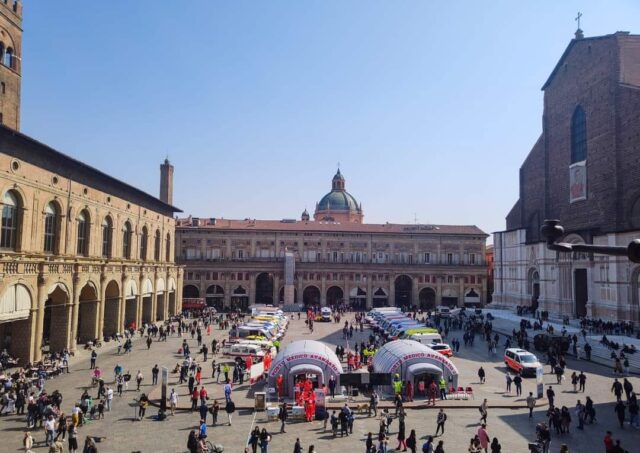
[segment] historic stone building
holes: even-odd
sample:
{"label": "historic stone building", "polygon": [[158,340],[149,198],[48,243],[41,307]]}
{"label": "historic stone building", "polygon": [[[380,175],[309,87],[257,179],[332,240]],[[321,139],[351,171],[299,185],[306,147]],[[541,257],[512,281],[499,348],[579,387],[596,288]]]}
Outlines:
{"label": "historic stone building", "polygon": [[333,178],[331,191],[318,203],[313,221],[305,210],[300,220],[236,220],[191,217],[179,220],[176,231],[176,256],[178,263],[186,265],[183,298],[205,298],[208,304],[220,309],[245,308],[252,303],[281,303],[284,299],[284,252],[292,252],[295,257],[294,299],[297,304],[332,304],[349,302],[359,307],[373,307],[389,305],[413,305],[428,309],[440,304],[456,306],[481,304],[485,301],[487,270],[485,263],[485,244],[487,235],[475,226],[396,224],[364,224],[361,206],[345,189],[345,178],[338,172]]}
{"label": "historic stone building", "polygon": [[21,360],[21,364],[39,359],[45,350],[75,349],[77,344],[123,332],[126,327],[165,319],[181,310],[182,271],[174,261],[175,233],[174,213],[180,211],[170,205],[173,167],[166,161],[161,167],[164,202],[18,132],[20,91],[19,60],[21,45],[20,21],[21,7],[18,2],[0,1],[0,47],[3,57],[0,66],[0,117],[5,124],[0,127],[0,347]]}
{"label": "historic stone building", "polygon": [[640,36],[622,32],[585,39],[579,29],[542,88],[544,96],[543,130],[520,169],[520,192],[518,200],[507,217],[507,230],[495,233],[495,280],[494,303],[508,306],[529,305],[560,315],[588,316],[639,321],[639,287],[640,267],[622,258],[583,254],[567,255],[549,251],[539,235],[544,218],[559,219],[566,231],[565,242],[616,245],[627,245],[631,239],[640,237]]}
{"label": "historic stone building", "polygon": [[22,38],[22,4],[16,0],[0,0],[0,123],[17,130],[20,128],[20,105]]}

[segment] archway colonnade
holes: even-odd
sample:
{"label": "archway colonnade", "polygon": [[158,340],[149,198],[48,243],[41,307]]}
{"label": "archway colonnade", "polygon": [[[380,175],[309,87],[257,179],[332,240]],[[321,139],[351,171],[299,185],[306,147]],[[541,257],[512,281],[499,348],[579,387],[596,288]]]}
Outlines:
{"label": "archway colonnade", "polygon": [[50,351],[75,350],[77,346],[97,339],[103,341],[128,328],[138,328],[144,324],[164,321],[181,310],[182,293],[178,290],[182,282],[182,272],[168,272],[164,268],[67,264],[43,264],[31,266],[22,264],[10,269],[17,277],[8,279],[0,285],[0,349],[6,349],[11,355],[20,359],[20,365],[39,360],[43,354]]}

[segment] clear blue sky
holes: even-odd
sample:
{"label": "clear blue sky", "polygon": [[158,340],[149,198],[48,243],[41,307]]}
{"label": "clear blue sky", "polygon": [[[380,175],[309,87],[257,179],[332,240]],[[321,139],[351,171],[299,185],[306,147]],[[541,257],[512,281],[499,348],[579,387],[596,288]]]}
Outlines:
{"label": "clear blue sky", "polygon": [[414,214],[423,223],[476,224],[488,232],[504,229],[504,218],[518,197],[518,168],[541,132],[542,85],[575,32],[574,18],[580,9],[586,37],[623,30],[639,33],[640,3],[636,0],[607,1],[345,1],[250,1],[176,0],[46,1],[24,0],[22,131],[29,135],[157,196],[160,164],[167,153],[175,166],[174,204],[195,216],[235,218],[292,218],[309,209],[327,192],[338,161],[347,180],[347,188],[363,205],[367,222],[413,222]]}

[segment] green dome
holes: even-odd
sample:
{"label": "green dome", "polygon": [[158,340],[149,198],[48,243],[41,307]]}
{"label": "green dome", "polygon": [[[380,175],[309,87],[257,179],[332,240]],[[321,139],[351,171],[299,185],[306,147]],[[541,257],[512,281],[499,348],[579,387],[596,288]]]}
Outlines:
{"label": "green dome", "polygon": [[359,207],[357,202],[353,196],[344,190],[332,190],[321,199],[317,206],[317,211],[358,211]]}

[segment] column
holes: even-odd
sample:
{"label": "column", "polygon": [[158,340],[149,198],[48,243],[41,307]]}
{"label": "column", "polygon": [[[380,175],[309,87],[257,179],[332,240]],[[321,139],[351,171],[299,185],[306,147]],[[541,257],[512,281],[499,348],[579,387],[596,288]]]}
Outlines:
{"label": "column", "polygon": [[104,336],[104,313],[106,301],[106,276],[101,273],[100,278],[100,286],[98,289],[99,292],[98,297],[98,314],[97,331],[95,336],[102,341]]}
{"label": "column", "polygon": [[119,287],[120,293],[119,301],[118,302],[119,306],[118,321],[118,325],[117,332],[122,333],[126,330],[125,321],[126,301],[125,297],[126,285],[126,277],[124,272],[121,277],[121,283]]}
{"label": "column", "polygon": [[351,273],[347,273],[346,275],[345,273],[344,284],[344,288],[343,303],[349,303],[350,301],[350,278],[352,274]]}
{"label": "column", "polygon": [[437,283],[436,292],[436,306],[438,306],[442,305],[442,283],[443,277],[441,276],[436,276]]}
{"label": "column", "polygon": [[366,308],[368,309],[372,308],[373,293],[372,282],[372,278],[371,274],[366,274],[367,281],[366,292],[367,290],[366,304]]}
{"label": "column", "polygon": [[[416,307],[420,306],[419,305],[419,293],[418,278],[416,277],[412,277],[412,304]],[[417,254],[413,256],[417,256]]]}
{"label": "column", "polygon": [[297,287],[297,292],[296,303],[300,305],[303,304],[303,297],[304,281],[302,277],[302,273],[299,274],[299,275]]}
{"label": "column", "polygon": [[459,276],[459,291],[460,293],[457,306],[460,307],[460,306],[464,306],[464,293],[465,289],[464,282],[464,276]]}
{"label": "column", "polygon": [[320,303],[321,301],[321,306],[326,306],[327,302],[326,301],[326,274],[322,272],[321,281],[321,286],[320,290],[321,294]]}
{"label": "column", "polygon": [[163,321],[168,319],[169,317],[168,306],[169,308],[169,292],[166,288],[163,294],[164,305],[163,303]]}
{"label": "column", "polygon": [[80,290],[78,287],[79,277],[75,269],[73,276],[73,297],[72,301],[68,306],[68,317],[71,321],[71,324],[68,328],[68,338],[67,343],[69,346],[70,351],[75,351],[77,344],[77,329],[78,325],[79,303],[79,298]]}
{"label": "column", "polygon": [[396,306],[395,295],[395,280],[396,276],[394,275],[389,275],[389,301],[388,299],[389,306]]}
{"label": "column", "polygon": [[231,285],[229,281],[229,273],[225,271],[224,276],[224,307],[228,309],[231,305],[231,298],[232,292]]}
{"label": "column", "polygon": [[151,322],[151,323],[155,323],[157,320],[157,292],[155,291],[155,287],[153,288],[152,299]]}
{"label": "column", "polygon": [[273,275],[273,297],[274,305],[279,304],[280,300],[279,299],[279,293],[280,279],[277,273]]}
{"label": "column", "polygon": [[45,305],[48,295],[46,291],[46,282],[44,276],[40,275],[38,278],[37,296],[37,308],[31,311],[32,320],[36,319],[34,330],[32,326],[32,333],[36,332],[32,338],[32,346],[29,361],[39,361],[42,357],[42,347],[43,335],[44,319]]}
{"label": "column", "polygon": [[256,274],[252,272],[249,275],[249,301],[250,305],[254,305],[256,302]]}

